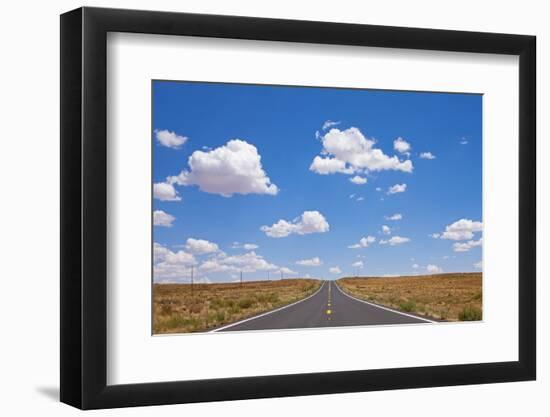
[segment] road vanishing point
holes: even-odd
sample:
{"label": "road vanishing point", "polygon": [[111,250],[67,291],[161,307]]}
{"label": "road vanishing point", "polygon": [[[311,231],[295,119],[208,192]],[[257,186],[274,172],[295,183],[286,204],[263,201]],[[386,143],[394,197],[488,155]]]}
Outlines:
{"label": "road vanishing point", "polygon": [[408,324],[434,322],[434,321],[374,304],[354,297],[346,293],[333,281],[323,281],[321,287],[313,294],[292,304],[253,317],[220,327],[210,332],[262,330],[289,329],[297,329],[327,327]]}

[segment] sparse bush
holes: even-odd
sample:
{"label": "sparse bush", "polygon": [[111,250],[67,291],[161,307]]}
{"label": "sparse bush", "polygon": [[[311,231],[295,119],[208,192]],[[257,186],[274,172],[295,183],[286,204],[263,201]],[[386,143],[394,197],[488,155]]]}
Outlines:
{"label": "sparse bush", "polygon": [[246,309],[252,307],[255,303],[253,299],[249,298],[240,298],[237,304],[240,309]]}
{"label": "sparse bush", "polygon": [[482,320],[482,313],[481,309],[475,307],[469,306],[467,306],[463,308],[463,310],[459,313],[458,317],[460,321],[477,321]]}
{"label": "sparse bush", "polygon": [[216,321],[219,322],[223,322],[225,319],[225,311],[222,310],[218,310],[216,314]]}
{"label": "sparse bush", "polygon": [[400,309],[404,311],[409,312],[415,311],[416,307],[416,302],[413,300],[407,300],[409,301],[401,302],[400,305]]}

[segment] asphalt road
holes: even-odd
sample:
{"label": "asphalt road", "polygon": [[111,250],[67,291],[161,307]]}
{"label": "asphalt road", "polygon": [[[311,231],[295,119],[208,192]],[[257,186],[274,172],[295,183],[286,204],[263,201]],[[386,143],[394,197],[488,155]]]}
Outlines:
{"label": "asphalt road", "polygon": [[309,297],[288,306],[213,330],[214,332],[223,331],[265,330],[272,329],[290,329],[328,327],[400,324],[423,323],[432,321],[403,313],[356,299],[344,293],[334,281],[324,281],[320,289]]}

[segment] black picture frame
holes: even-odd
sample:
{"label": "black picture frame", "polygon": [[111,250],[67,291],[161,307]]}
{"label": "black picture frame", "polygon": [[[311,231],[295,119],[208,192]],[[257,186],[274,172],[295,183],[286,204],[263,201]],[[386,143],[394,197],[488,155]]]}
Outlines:
{"label": "black picture frame", "polygon": [[[536,52],[536,38],[531,36],[303,21],[84,7],[64,14],[61,18],[61,310],[61,401],[82,409],[90,409],[290,396],[534,380],[536,376]],[[276,41],[516,55],[519,59],[519,271],[519,361],[507,362],[264,376],[107,386],[107,273],[107,180],[106,41],[108,32],[120,32]]]}

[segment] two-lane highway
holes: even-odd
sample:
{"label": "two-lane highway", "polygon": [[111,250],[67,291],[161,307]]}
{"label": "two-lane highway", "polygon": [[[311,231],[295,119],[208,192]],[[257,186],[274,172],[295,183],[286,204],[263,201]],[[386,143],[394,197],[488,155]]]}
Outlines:
{"label": "two-lane highway", "polygon": [[431,322],[430,320],[397,311],[360,300],[344,293],[334,281],[324,281],[317,292],[306,298],[290,305],[244,320],[215,329],[214,332],[225,331],[259,330],[278,329],[289,329],[370,325],[406,324]]}

